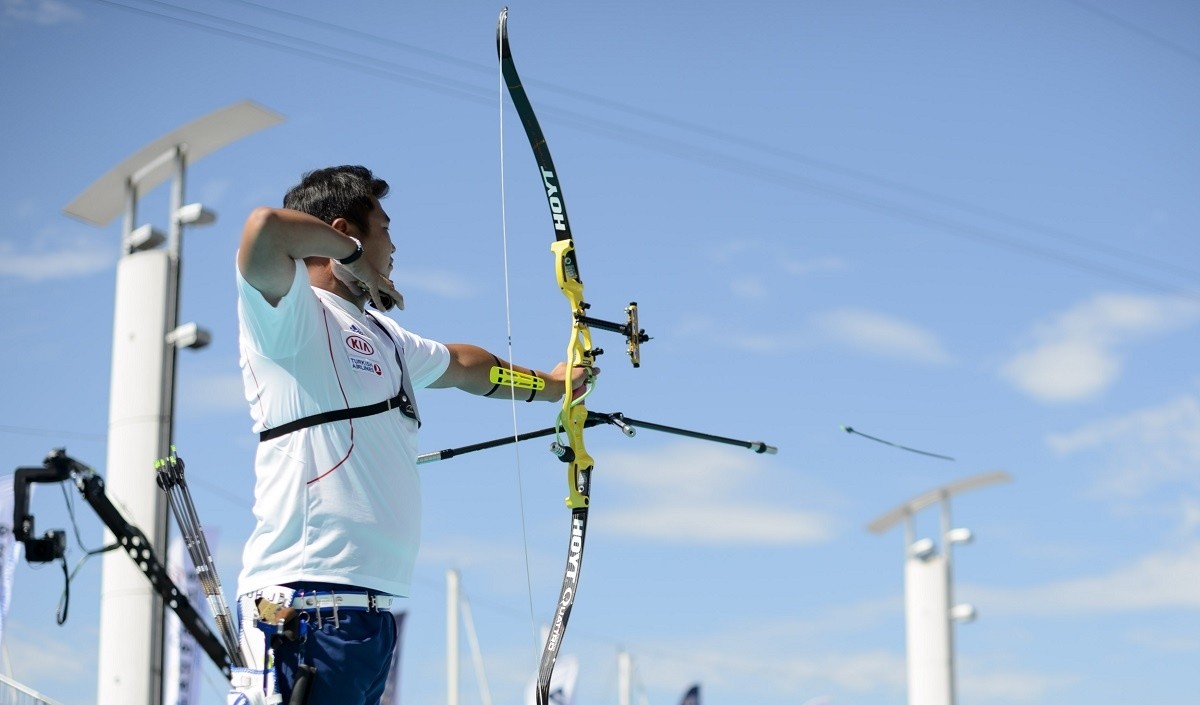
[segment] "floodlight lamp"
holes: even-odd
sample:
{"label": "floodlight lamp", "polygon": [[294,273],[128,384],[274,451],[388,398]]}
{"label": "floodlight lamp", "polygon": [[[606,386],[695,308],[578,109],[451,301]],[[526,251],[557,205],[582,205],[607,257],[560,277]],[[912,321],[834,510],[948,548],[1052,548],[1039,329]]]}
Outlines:
{"label": "floodlight lamp", "polygon": [[216,213],[206,208],[200,203],[192,203],[180,207],[176,213],[178,221],[181,225],[206,225],[215,222],[216,218]]}
{"label": "floodlight lamp", "polygon": [[961,603],[954,606],[950,610],[950,618],[955,621],[961,623],[969,623],[973,621],[977,618],[977,613],[976,609],[973,605],[966,603]]}
{"label": "floodlight lamp", "polygon": [[934,542],[929,538],[923,538],[911,544],[909,548],[909,555],[922,561],[927,560],[936,553],[936,548]]}
{"label": "floodlight lamp", "polygon": [[154,249],[166,241],[165,235],[150,224],[145,224],[133,230],[130,234],[127,241],[127,248],[130,253]]}
{"label": "floodlight lamp", "polygon": [[950,544],[962,544],[971,543],[974,537],[972,530],[965,528],[955,528],[948,531],[945,538]]}
{"label": "floodlight lamp", "polygon": [[166,342],[179,348],[201,349],[211,343],[211,333],[194,322],[181,325],[166,335]]}

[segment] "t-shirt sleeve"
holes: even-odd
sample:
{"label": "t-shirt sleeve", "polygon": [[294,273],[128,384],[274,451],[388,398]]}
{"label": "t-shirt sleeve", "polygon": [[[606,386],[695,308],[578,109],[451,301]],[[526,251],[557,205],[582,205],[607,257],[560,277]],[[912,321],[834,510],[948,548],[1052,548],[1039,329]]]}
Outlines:
{"label": "t-shirt sleeve", "polygon": [[312,291],[306,268],[297,260],[293,282],[287,292],[274,307],[242,275],[235,267],[238,291],[238,309],[239,321],[242,328],[242,341],[255,352],[270,358],[284,358],[292,356],[317,330],[316,324],[317,320],[312,314],[318,304]]}
{"label": "t-shirt sleeve", "polygon": [[439,378],[448,368],[450,361],[450,354],[445,345],[437,341],[419,336],[403,328],[391,319],[379,315],[390,332],[394,334],[403,347],[404,363],[414,389],[427,387]]}

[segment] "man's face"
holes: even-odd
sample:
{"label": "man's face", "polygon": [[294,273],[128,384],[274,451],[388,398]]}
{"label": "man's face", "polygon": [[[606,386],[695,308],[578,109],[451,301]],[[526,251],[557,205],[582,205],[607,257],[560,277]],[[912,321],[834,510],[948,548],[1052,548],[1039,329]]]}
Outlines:
{"label": "man's face", "polygon": [[377,199],[373,199],[374,207],[366,218],[368,228],[367,232],[363,233],[361,239],[365,257],[376,270],[390,277],[393,266],[393,254],[396,249],[392,240],[390,232],[390,219]]}

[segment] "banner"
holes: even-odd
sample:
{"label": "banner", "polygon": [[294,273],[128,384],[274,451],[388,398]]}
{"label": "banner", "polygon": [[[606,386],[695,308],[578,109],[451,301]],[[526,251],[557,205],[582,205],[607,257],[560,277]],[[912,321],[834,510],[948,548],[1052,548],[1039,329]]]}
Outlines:
{"label": "banner", "polygon": [[[559,657],[556,661],[549,685],[548,700],[549,705],[573,705],[574,693],[579,667],[578,659],[574,655],[568,654]],[[537,705],[536,692],[536,685],[537,675],[535,674],[527,687],[525,701],[527,705]]]}
{"label": "banner", "polygon": [[[167,611],[164,628],[163,705],[196,705],[199,701],[200,672],[202,651],[192,635],[184,628],[174,611]],[[169,543],[167,559],[167,574],[194,607],[201,618],[211,618],[207,600],[190,559],[185,557],[184,543],[181,536],[175,534]]]}
{"label": "banner", "polygon": [[[10,601],[15,570],[24,545],[16,542],[13,524],[14,498],[13,475],[0,476],[0,644],[3,640],[4,629]],[[29,487],[32,496],[33,485]]]}
{"label": "banner", "polygon": [[700,705],[700,684],[695,684],[687,691],[681,701],[681,705]]}

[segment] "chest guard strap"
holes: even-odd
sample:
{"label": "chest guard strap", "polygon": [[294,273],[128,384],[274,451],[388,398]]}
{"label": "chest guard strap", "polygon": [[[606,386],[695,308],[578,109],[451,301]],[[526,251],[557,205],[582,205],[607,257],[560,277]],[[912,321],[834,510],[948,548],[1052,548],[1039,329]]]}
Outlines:
{"label": "chest guard strap", "polygon": [[[374,415],[395,409],[407,417],[421,424],[410,382],[400,351],[399,344],[385,326],[375,320],[376,325],[392,342],[401,378],[401,388],[395,396],[389,399],[369,405],[321,412],[288,422],[279,426],[262,431],[259,435],[259,441],[263,442],[280,437],[301,429],[322,424]],[[374,314],[368,311],[367,315],[374,321]]]}

